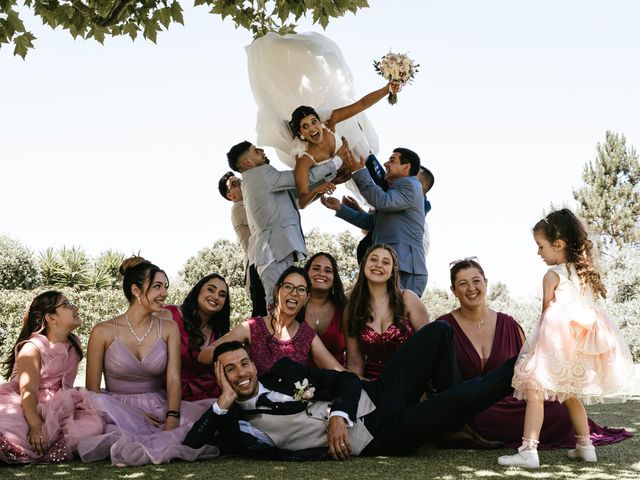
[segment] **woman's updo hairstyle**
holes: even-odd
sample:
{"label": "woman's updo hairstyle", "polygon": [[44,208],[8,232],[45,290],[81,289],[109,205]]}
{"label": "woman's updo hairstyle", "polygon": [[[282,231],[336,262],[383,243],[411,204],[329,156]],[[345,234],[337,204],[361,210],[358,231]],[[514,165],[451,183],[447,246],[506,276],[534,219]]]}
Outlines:
{"label": "woman's updo hairstyle", "polygon": [[300,138],[300,123],[303,119],[309,115],[314,115],[320,122],[320,117],[314,108],[307,106],[298,106],[292,113],[291,119],[289,123],[290,128],[294,138]]}
{"label": "woman's updo hairstyle", "polygon": [[123,278],[123,292],[129,303],[132,303],[134,297],[131,290],[133,285],[137,285],[140,290],[143,290],[144,283],[148,282],[147,288],[144,291],[145,296],[151,285],[151,281],[155,277],[156,273],[162,273],[166,275],[164,271],[144,258],[139,256],[131,256],[123,261],[120,267],[119,271]]}

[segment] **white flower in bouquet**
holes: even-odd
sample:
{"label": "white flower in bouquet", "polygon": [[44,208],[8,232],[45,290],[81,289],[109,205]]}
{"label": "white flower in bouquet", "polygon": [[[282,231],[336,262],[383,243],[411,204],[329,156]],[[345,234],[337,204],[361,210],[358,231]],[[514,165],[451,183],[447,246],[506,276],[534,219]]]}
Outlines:
{"label": "white flower in bouquet", "polygon": [[[390,52],[382,57],[380,61],[374,61],[373,65],[377,73],[390,82],[398,85],[398,92],[405,85],[412,82],[415,75],[418,71],[419,64],[414,63],[406,54],[395,54]],[[397,92],[390,91],[387,101],[391,104],[397,103]]]}

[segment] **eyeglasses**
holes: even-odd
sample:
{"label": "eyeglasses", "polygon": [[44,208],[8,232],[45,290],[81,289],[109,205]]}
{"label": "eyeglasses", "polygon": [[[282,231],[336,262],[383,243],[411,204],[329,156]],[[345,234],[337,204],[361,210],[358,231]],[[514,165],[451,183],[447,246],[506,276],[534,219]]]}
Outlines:
{"label": "eyeglasses", "polygon": [[77,307],[76,306],[68,300],[66,300],[59,304],[60,305],[55,306],[54,310],[60,307],[71,310]]}
{"label": "eyeglasses", "polygon": [[229,182],[229,187],[232,188],[240,187],[241,183],[241,181],[240,179],[236,179]]}
{"label": "eyeglasses", "polygon": [[478,258],[475,256],[470,256],[472,257],[468,257],[455,260],[449,263],[449,268],[450,270],[458,264],[463,262],[467,262],[469,261],[479,263]]}
{"label": "eyeglasses", "polygon": [[300,285],[296,286],[288,282],[284,282],[281,286],[283,290],[287,293],[291,293],[295,290],[298,295],[303,296],[307,294],[308,290],[306,286]]}

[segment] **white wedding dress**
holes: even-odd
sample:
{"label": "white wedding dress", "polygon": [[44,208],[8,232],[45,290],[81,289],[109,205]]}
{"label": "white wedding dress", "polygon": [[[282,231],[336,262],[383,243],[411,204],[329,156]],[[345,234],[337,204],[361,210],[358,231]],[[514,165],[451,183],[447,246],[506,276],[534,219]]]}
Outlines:
{"label": "white wedding dress", "polygon": [[[326,121],[333,110],[351,104],[357,100],[354,90],[352,75],[337,44],[318,33],[308,33],[281,35],[270,33],[256,40],[245,48],[248,59],[248,71],[251,88],[258,108],[256,126],[258,147],[274,147],[280,160],[291,168],[295,168],[295,158],[305,152],[307,144],[293,137],[288,124],[294,109],[302,105],[311,106],[318,112],[322,121]],[[378,150],[378,139],[374,129],[364,113],[355,116],[336,125],[336,141],[343,135],[348,141],[355,155],[367,157],[370,152],[376,154]]]}

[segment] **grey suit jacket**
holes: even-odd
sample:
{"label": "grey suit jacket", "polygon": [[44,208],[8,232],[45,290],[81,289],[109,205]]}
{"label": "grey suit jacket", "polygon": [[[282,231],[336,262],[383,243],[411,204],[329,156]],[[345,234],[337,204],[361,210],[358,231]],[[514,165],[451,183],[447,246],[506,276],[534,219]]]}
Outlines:
{"label": "grey suit jacket", "polygon": [[403,177],[394,181],[387,192],[374,183],[367,169],[361,169],[353,174],[352,178],[355,180],[362,195],[377,210],[373,214],[357,211],[344,205],[336,212],[337,216],[363,229],[372,231],[372,244],[382,243],[392,246],[397,253],[400,271],[423,275],[427,274],[423,241],[425,220],[424,199],[419,181],[416,176]]}
{"label": "grey suit jacket", "polygon": [[[293,171],[280,171],[269,165],[262,165],[242,172],[242,192],[251,234],[249,241],[249,262],[257,267],[265,266],[274,261],[281,261],[290,254],[296,252],[307,255],[295,194],[296,189]],[[320,181],[328,181],[336,175],[336,169],[334,163],[330,161],[310,169],[310,183],[316,183]]]}

